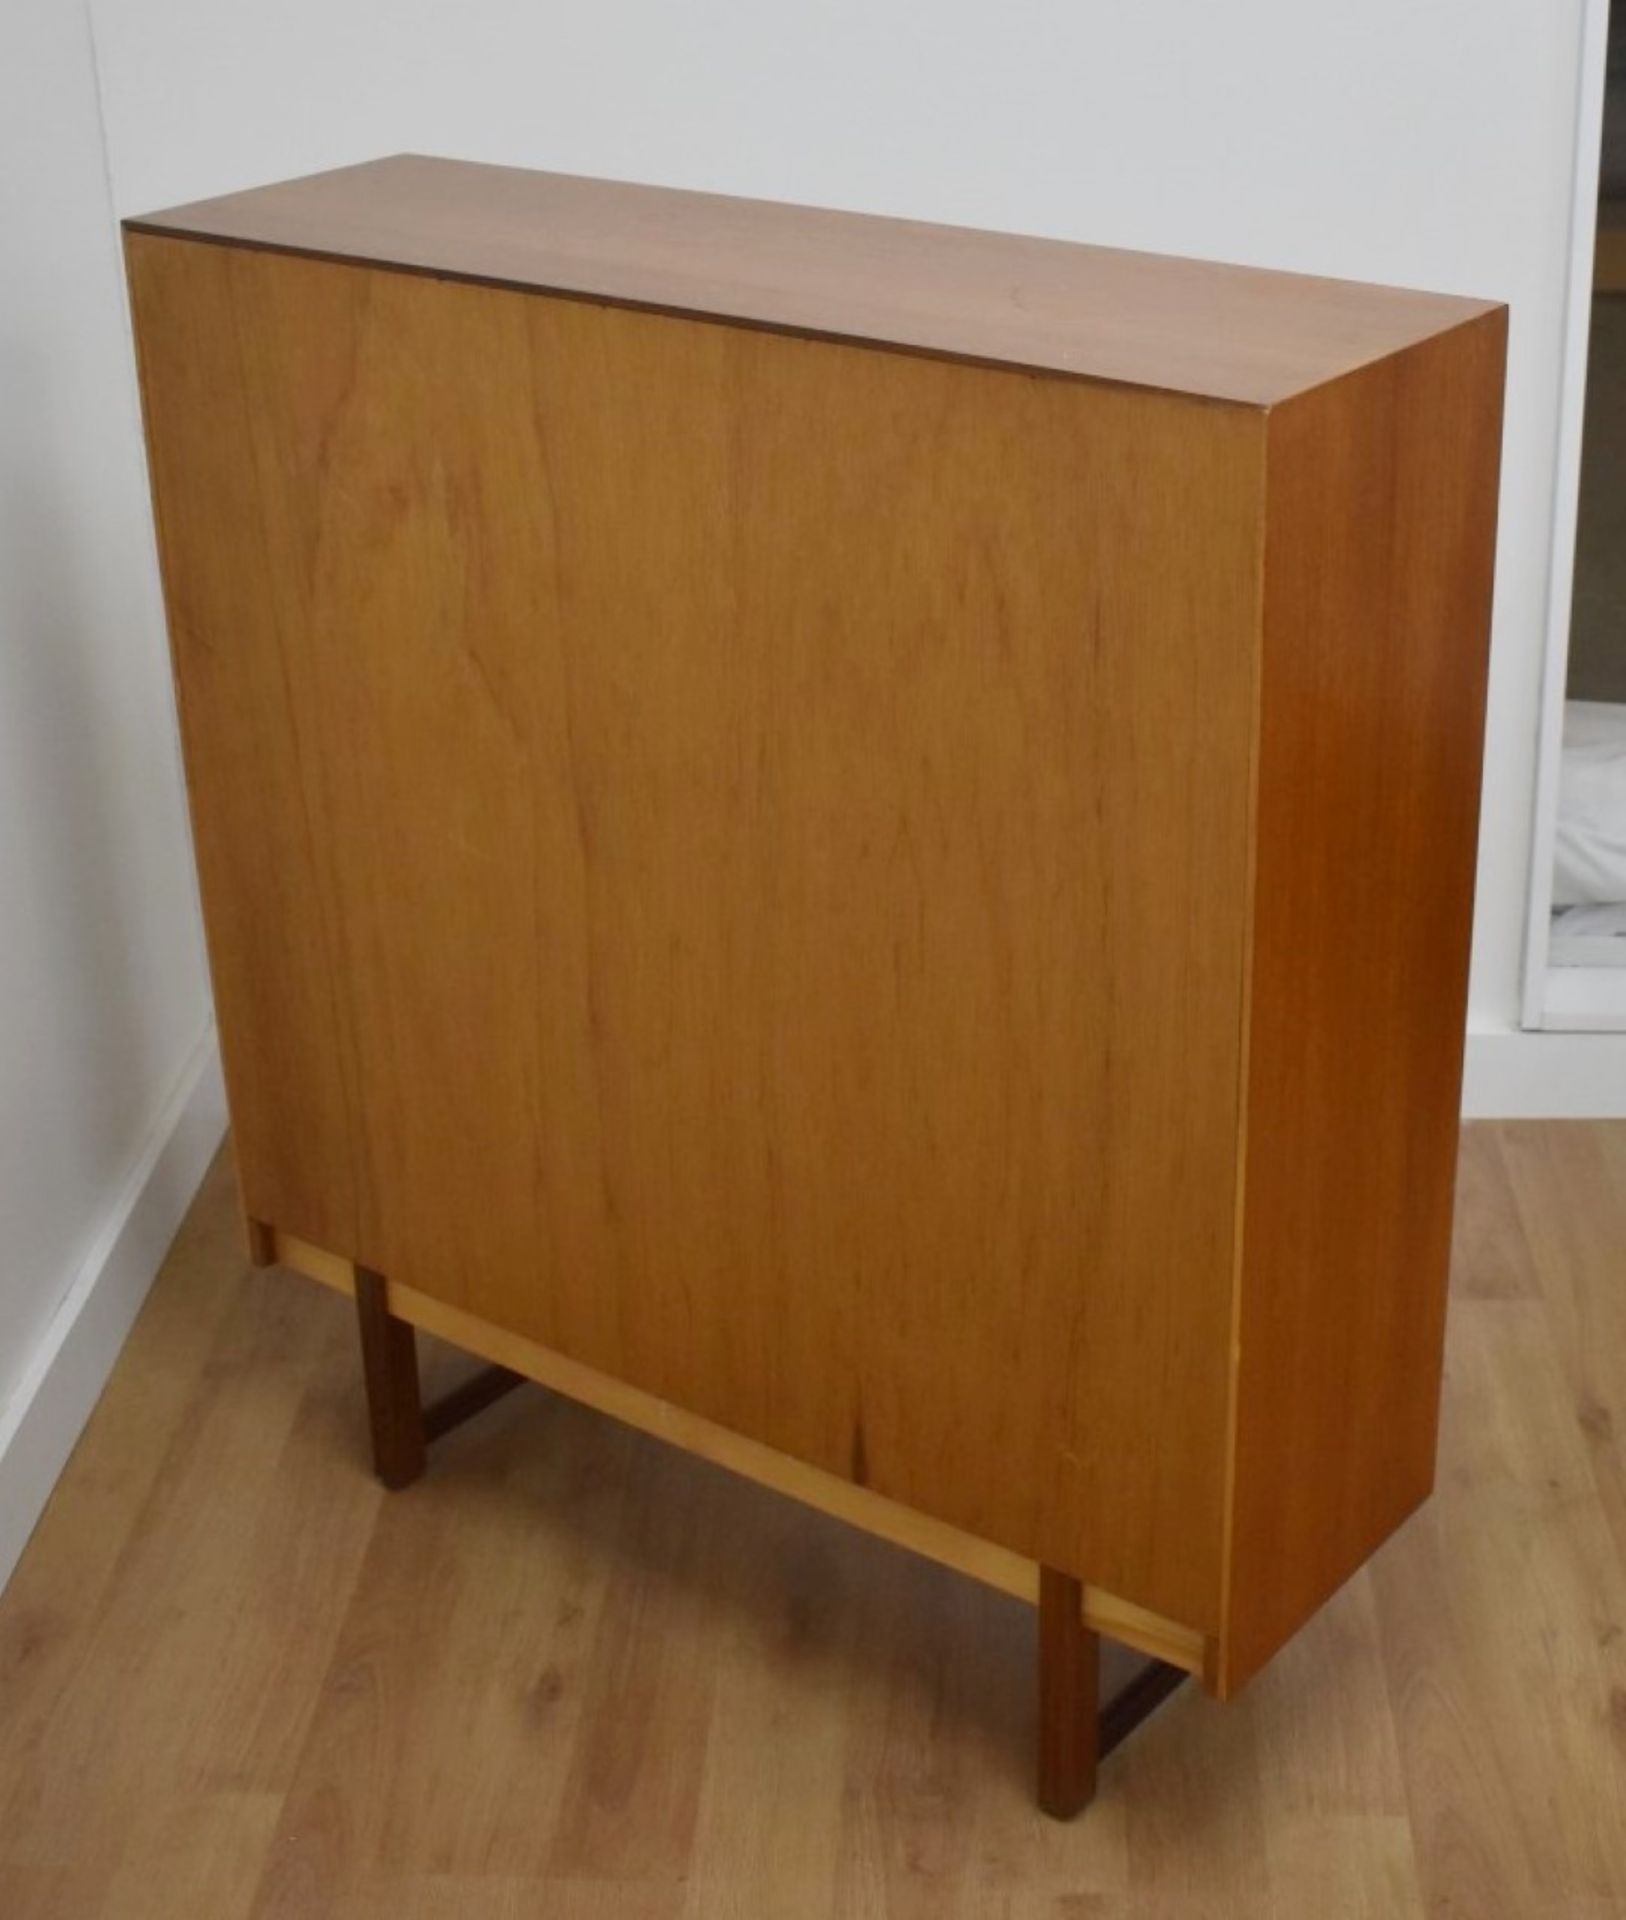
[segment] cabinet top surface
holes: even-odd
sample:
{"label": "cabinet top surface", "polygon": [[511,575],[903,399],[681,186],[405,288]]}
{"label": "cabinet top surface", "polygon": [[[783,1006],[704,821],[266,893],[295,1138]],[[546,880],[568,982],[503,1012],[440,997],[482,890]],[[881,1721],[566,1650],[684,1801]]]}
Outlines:
{"label": "cabinet top surface", "polygon": [[296,253],[981,361],[1027,370],[1136,385],[1266,407],[1495,309],[1497,303],[963,228],[413,155],[400,155],[140,216],[124,223],[131,230]]}

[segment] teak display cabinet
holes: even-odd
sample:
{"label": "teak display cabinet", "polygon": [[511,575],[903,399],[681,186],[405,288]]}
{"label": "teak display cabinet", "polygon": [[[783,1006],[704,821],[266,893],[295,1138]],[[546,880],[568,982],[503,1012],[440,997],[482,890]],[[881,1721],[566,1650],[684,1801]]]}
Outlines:
{"label": "teak display cabinet", "polygon": [[1039,1603],[1041,1798],[1061,1812],[1089,1797],[1096,1755],[1094,1634],[1108,1632],[1164,1662],[1102,1725],[1109,1737],[1190,1669],[1223,1696],[1247,1679],[1428,1493],[1433,1463],[1465,1009],[1506,319],[1494,304],[701,195],[402,156],[127,222],[126,246],[186,767],[238,1164],[254,1250],[355,1293],[380,1472],[403,1483],[424,1460],[411,1328],[428,1328],[501,1365],[429,1428],[528,1376]]}

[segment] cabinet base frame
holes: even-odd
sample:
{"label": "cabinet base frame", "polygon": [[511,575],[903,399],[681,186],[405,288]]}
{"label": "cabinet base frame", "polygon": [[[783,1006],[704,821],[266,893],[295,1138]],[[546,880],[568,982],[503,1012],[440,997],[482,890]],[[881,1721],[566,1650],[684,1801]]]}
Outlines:
{"label": "cabinet base frame", "polygon": [[[255,1265],[280,1264],[352,1296],[356,1303],[375,1473],[387,1488],[401,1490],[423,1475],[429,1443],[529,1381],[546,1386],[1027,1601],[1038,1608],[1038,1805],[1062,1820],[1078,1814],[1094,1795],[1098,1764],[1192,1674],[1204,1671],[1205,1636],[1094,1588],[1057,1569],[1037,1564],[763,1446],[397,1283],[365,1267],[252,1219],[248,1223],[249,1254]],[[421,1398],[416,1351],[417,1328],[485,1357],[489,1365],[427,1406]],[[1099,1700],[1100,1640],[1110,1637],[1149,1656],[1146,1664],[1104,1707]]]}

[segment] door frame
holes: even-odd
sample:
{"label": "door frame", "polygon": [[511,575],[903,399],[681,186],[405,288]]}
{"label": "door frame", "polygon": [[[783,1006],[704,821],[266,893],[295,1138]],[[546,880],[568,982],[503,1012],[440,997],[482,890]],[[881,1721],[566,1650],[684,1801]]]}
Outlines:
{"label": "door frame", "polygon": [[1539,704],[1535,800],[1531,848],[1520,1025],[1528,1030],[1569,1024],[1550,991],[1549,936],[1565,692],[1573,592],[1596,225],[1595,211],[1600,173],[1610,0],[1582,0],[1570,230],[1543,664]]}

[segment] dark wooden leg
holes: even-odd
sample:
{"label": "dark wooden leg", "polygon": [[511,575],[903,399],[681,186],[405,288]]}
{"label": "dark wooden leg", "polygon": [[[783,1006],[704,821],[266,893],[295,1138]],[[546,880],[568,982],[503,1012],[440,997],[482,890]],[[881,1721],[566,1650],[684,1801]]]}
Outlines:
{"label": "dark wooden leg", "polygon": [[419,1385],[414,1328],[388,1311],[386,1285],[382,1276],[359,1266],[355,1270],[355,1289],[375,1472],[382,1483],[392,1490],[404,1488],[422,1475],[426,1462],[426,1437]]}
{"label": "dark wooden leg", "polygon": [[1059,1819],[1071,1818],[1086,1806],[1095,1793],[1099,1734],[1099,1639],[1083,1622],[1083,1588],[1078,1580],[1048,1567],[1041,1567],[1039,1606],[1039,1721],[1038,1802],[1043,1811]]}
{"label": "dark wooden leg", "polygon": [[389,1313],[386,1281],[380,1274],[359,1266],[353,1269],[375,1472],[385,1486],[395,1491],[416,1481],[425,1471],[427,1445],[524,1382],[524,1376],[500,1366],[489,1365],[428,1405],[422,1403],[413,1326]]}

